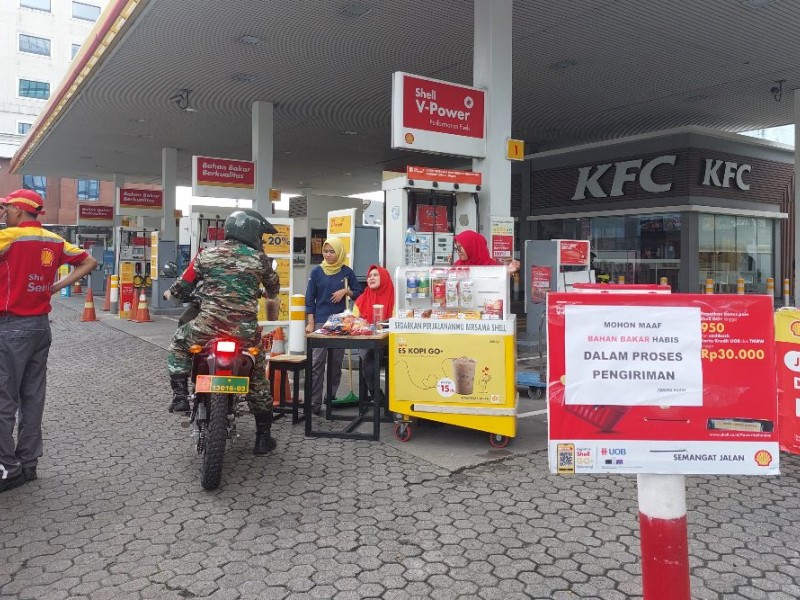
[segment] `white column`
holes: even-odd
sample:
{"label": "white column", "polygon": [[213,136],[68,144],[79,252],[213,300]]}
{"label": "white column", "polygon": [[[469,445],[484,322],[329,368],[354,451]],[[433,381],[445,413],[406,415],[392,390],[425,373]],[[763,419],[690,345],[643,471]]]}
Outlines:
{"label": "white column", "polygon": [[273,208],[269,198],[269,190],[272,186],[273,174],[273,103],[257,101],[252,104],[252,159],[255,163],[256,175],[256,198],[253,204],[254,209],[264,215],[273,215]]}
{"label": "white column", "polygon": [[[793,95],[794,103],[795,145],[794,168],[794,222],[793,241],[794,245],[793,264],[790,269],[790,276],[793,281],[793,297],[795,306],[800,306],[800,278],[798,278],[798,269],[800,269],[800,128],[798,125],[800,122],[800,89],[795,89]],[[783,245],[789,243],[789,240],[782,240]]]}
{"label": "white column", "polygon": [[124,187],[125,179],[123,175],[119,174],[113,175],[114,191],[114,210],[112,234],[115,256],[113,273],[118,275],[118,269],[120,257],[120,241],[118,232],[122,222],[120,212],[120,189]]}
{"label": "white column", "polygon": [[512,80],[512,24],[513,0],[474,0],[474,47],[473,86],[487,89],[487,158],[473,160],[473,169],[483,174],[482,190],[479,194],[478,216],[480,231],[488,240],[490,216],[510,216],[511,164],[506,158],[506,140],[511,136]]}
{"label": "white column", "polygon": [[168,241],[177,242],[177,229],[174,216],[176,207],[177,167],[177,149],[164,147],[162,150],[162,185],[164,206],[160,233],[159,237],[161,241]]}

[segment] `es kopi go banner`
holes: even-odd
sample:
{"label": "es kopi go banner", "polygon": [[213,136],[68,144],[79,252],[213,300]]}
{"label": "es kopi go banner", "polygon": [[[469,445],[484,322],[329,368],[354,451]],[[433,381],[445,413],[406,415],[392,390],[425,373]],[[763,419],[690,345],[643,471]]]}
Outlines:
{"label": "es kopi go banner", "polygon": [[549,466],[552,473],[740,474],[765,475],[779,473],[777,393],[772,298],[765,296],[674,294],[608,294],[552,293],[547,295]]}

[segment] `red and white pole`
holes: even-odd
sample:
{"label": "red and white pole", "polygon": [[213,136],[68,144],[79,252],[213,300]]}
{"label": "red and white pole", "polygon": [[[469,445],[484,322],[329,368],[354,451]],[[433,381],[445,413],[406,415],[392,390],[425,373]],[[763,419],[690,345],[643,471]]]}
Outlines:
{"label": "red and white pole", "polygon": [[688,552],[685,479],[683,475],[671,475],[641,474],[637,477],[644,600],[691,600]]}

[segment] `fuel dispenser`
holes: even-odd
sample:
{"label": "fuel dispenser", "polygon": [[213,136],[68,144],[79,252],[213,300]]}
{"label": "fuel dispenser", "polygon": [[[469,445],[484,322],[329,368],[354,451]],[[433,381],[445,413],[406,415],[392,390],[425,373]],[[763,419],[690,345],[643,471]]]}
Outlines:
{"label": "fuel dispenser", "polygon": [[115,228],[115,246],[117,250],[117,265],[116,272],[119,276],[119,314],[120,318],[128,318],[130,308],[133,303],[134,290],[150,286],[152,282],[151,275],[151,234],[155,229],[138,226],[123,226]]}
{"label": "fuel dispenser", "polygon": [[480,184],[464,182],[474,173],[448,170],[411,167],[405,175],[383,181],[383,190],[385,194],[386,268],[392,274],[399,266],[442,266],[451,264],[453,260],[453,242],[455,234],[467,229],[477,230],[477,194],[480,189]]}
{"label": "fuel dispenser", "polygon": [[199,250],[221,245],[224,241],[224,223],[228,216],[237,209],[233,208],[210,206],[192,205],[189,218],[190,242],[190,259],[194,257]]}
{"label": "fuel dispenser", "polygon": [[527,317],[527,336],[530,341],[544,343],[545,330],[544,321],[546,306],[546,296],[548,292],[571,292],[575,283],[595,283],[595,278],[591,266],[591,256],[590,241],[584,240],[552,239],[554,240],[526,240],[525,245],[525,305]]}

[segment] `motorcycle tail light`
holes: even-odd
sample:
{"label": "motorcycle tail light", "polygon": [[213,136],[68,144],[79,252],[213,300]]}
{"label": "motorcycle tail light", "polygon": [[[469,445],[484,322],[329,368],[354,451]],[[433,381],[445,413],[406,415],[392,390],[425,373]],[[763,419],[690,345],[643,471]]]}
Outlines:
{"label": "motorcycle tail light", "polygon": [[219,353],[230,354],[236,352],[236,346],[235,342],[231,341],[217,341],[216,344],[216,351]]}
{"label": "motorcycle tail light", "polygon": [[190,346],[189,351],[190,354],[197,354],[201,352],[202,350],[202,346],[197,344]]}

